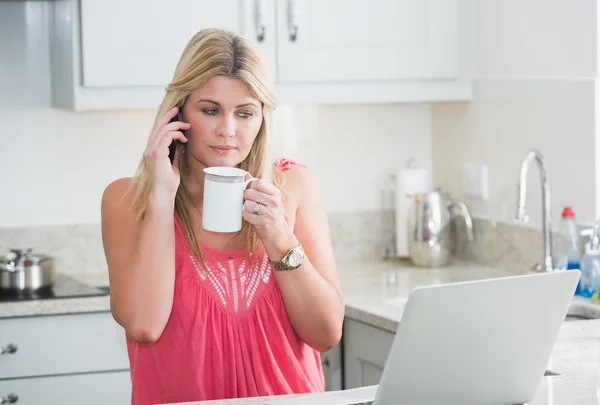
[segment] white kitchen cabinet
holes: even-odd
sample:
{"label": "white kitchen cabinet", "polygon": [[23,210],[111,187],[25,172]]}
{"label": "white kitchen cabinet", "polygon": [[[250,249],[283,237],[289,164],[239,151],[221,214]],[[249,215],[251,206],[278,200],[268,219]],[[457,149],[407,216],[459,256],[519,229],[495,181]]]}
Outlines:
{"label": "white kitchen cabinet", "polygon": [[124,370],[129,368],[125,336],[122,327],[115,322],[109,312],[73,314],[49,316],[23,317],[0,319],[0,347],[6,347],[12,344],[17,350],[13,353],[0,355],[0,379],[46,375],[66,374],[116,370]]}
{"label": "white kitchen cabinet", "polygon": [[[221,0],[217,2],[180,0],[79,0],[81,20],[81,44],[82,82],[84,87],[125,87],[152,86],[163,87],[171,81],[177,62],[184,48],[193,35],[201,29],[207,27],[221,28],[246,34],[253,39],[259,34],[252,19],[254,8],[245,11],[239,0]],[[265,31],[263,42],[257,42],[270,61],[274,62],[273,46],[275,42],[274,33]],[[261,26],[272,26],[273,0],[261,2],[259,9],[263,12]],[[252,32],[253,27],[256,35]]]}
{"label": "white kitchen cabinet", "polygon": [[3,350],[0,356],[0,397],[6,397],[12,392],[19,397],[18,403],[72,404],[79,403],[95,404],[116,403],[129,403],[131,388],[128,357],[124,329],[114,321],[110,312],[89,313],[7,318],[0,319],[0,346]]}
{"label": "white kitchen cabinet", "polygon": [[5,380],[0,380],[0,403],[10,403],[11,399],[16,399],[16,405],[79,405],[83,404],[90,405],[129,405],[131,401],[130,377],[128,370],[119,372],[109,372],[60,376],[52,376],[40,378],[28,378]]}
{"label": "white kitchen cabinet", "polygon": [[[262,0],[255,3],[251,0],[226,0],[215,2],[184,0],[165,1],[161,0],[57,0],[52,3],[52,13],[50,26],[52,79],[52,103],[53,107],[77,110],[153,109],[158,107],[166,86],[170,82],[181,53],[193,35],[202,28],[212,27],[233,30],[254,39],[273,70],[275,61],[275,34],[267,28],[273,26],[274,0]],[[262,27],[266,29],[259,41],[259,34]]]}
{"label": "white kitchen cabinet", "polygon": [[205,27],[224,28],[239,32],[255,42],[266,59],[275,83],[278,100],[281,104],[311,103],[419,102],[469,99],[471,93],[468,0],[383,0],[371,3],[354,0],[225,0],[218,2],[187,0],[54,0],[51,20],[51,50],[53,106],[77,110],[136,109],[153,109],[157,107],[171,78],[181,52],[193,34]]}
{"label": "white kitchen cabinet", "polygon": [[435,79],[453,79],[459,76],[459,0],[381,0],[370,2],[359,0],[296,0],[287,2],[287,7],[281,2],[277,12],[278,52],[278,80],[282,83],[315,82],[351,82]]}
{"label": "white kitchen cabinet", "polygon": [[216,2],[177,0],[164,1],[160,0],[79,0],[81,21],[81,46],[82,83],[84,87],[114,87],[163,86],[171,80],[176,63],[187,42],[201,28],[209,25],[230,30],[239,30],[240,10],[237,0],[223,0]]}
{"label": "white kitchen cabinet", "polygon": [[347,389],[380,384],[379,383],[395,335],[393,333],[346,318],[344,326],[344,388]]}
{"label": "white kitchen cabinet", "polygon": [[321,360],[325,381],[325,391],[336,391],[342,389],[342,355],[341,344],[339,344],[328,351],[321,354]]}

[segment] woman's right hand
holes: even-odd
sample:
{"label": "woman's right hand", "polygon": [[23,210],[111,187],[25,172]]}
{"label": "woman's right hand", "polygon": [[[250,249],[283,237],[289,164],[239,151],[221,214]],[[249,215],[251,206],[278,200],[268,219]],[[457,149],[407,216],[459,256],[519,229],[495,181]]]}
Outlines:
{"label": "woman's right hand", "polygon": [[144,159],[146,164],[149,169],[154,189],[169,193],[174,197],[180,184],[180,174],[178,168],[178,162],[179,154],[177,151],[172,165],[169,158],[169,147],[176,139],[185,144],[188,141],[182,131],[190,129],[191,125],[188,123],[177,121],[171,122],[171,120],[179,114],[179,107],[174,107],[161,118],[151,133],[144,154]]}

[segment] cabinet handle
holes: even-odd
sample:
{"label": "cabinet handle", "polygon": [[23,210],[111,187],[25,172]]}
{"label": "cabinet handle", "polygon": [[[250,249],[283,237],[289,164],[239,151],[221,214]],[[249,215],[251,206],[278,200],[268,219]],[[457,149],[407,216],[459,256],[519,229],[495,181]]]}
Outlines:
{"label": "cabinet handle", "polygon": [[6,397],[0,397],[0,404],[9,404],[16,403],[18,400],[18,395],[13,393],[9,393]]}
{"label": "cabinet handle", "polygon": [[323,367],[328,367],[330,366],[330,362],[328,357],[326,357],[322,359],[321,363]]}
{"label": "cabinet handle", "polygon": [[8,354],[12,354],[16,352],[18,348],[17,347],[15,344],[11,343],[8,344],[8,345],[4,347],[0,347],[0,353],[1,355]]}
{"label": "cabinet handle", "polygon": [[296,13],[294,5],[294,0],[288,0],[288,22],[289,38],[291,42],[295,42],[297,40],[298,32],[298,27],[296,21]]}
{"label": "cabinet handle", "polygon": [[265,37],[266,25],[265,21],[266,19],[266,0],[255,0],[255,18],[257,41],[259,42],[263,42]]}

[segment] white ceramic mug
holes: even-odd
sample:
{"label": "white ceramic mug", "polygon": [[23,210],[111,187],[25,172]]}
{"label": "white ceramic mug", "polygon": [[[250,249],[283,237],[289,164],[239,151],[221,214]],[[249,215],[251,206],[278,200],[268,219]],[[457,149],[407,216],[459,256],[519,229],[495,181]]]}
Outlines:
{"label": "white ceramic mug", "polygon": [[204,183],[203,211],[202,216],[202,225],[205,230],[213,232],[226,233],[241,231],[242,226],[243,194],[248,184],[253,178],[245,181],[244,178],[249,173],[241,169],[230,167],[209,167],[204,169],[205,178]]}

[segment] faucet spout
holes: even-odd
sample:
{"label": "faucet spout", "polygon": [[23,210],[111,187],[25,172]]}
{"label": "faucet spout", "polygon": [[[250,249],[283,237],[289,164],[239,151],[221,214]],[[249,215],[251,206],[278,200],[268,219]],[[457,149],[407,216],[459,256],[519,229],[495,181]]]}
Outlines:
{"label": "faucet spout", "polygon": [[529,218],[526,213],[527,176],[530,164],[533,162],[537,163],[540,179],[542,195],[542,211],[543,219],[542,224],[544,252],[542,260],[538,267],[540,271],[550,272],[554,270],[553,260],[551,228],[552,230],[550,203],[550,194],[545,159],[539,150],[530,148],[527,152],[521,163],[517,190],[518,196],[516,211],[516,219],[520,221],[527,222]]}
{"label": "faucet spout", "polygon": [[591,249],[595,250],[599,250],[600,248],[600,220],[598,220],[594,225],[590,240],[590,245]]}

